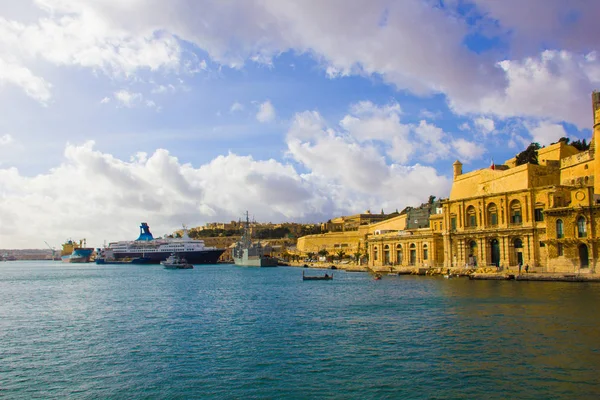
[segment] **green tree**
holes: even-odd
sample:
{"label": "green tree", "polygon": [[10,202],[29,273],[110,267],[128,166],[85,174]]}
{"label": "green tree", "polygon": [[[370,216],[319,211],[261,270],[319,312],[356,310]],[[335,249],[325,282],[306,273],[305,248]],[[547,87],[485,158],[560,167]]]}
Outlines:
{"label": "green tree", "polygon": [[521,165],[529,163],[538,165],[538,151],[541,147],[539,143],[533,142],[523,152],[519,153],[516,157],[516,166]]}
{"label": "green tree", "polygon": [[340,261],[340,263],[343,259],[346,253],[342,250],[340,250],[336,253],[338,257],[338,258]]}
{"label": "green tree", "polygon": [[320,251],[319,249],[318,255],[322,257],[327,257],[329,253],[328,252],[326,249],[321,249]]}
{"label": "green tree", "polygon": [[581,151],[584,151],[589,150],[590,146],[590,144],[586,143],[586,140],[584,139],[582,140],[577,140],[570,143],[571,145]]}

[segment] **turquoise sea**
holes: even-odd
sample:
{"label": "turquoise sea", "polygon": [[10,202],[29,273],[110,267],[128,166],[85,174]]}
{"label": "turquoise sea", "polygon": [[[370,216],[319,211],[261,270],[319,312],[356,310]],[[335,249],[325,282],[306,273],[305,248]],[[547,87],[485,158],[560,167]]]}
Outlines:
{"label": "turquoise sea", "polygon": [[235,399],[261,398],[418,399],[576,399],[600,397],[600,283],[579,283],[447,280],[433,277],[387,276],[376,282],[369,274],[334,271],[334,281],[302,281],[300,268],[285,267],[262,269],[220,265],[197,266],[192,270],[165,270],[161,266],[71,265],[54,262],[4,262],[0,264],[0,397],[12,399],[52,398],[101,399],[157,398],[164,399],[212,398]]}

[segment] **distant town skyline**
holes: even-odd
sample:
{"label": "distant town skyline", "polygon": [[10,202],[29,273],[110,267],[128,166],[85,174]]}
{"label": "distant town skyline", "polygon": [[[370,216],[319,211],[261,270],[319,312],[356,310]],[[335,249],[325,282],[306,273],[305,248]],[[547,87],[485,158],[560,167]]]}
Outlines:
{"label": "distant town skyline", "polygon": [[428,196],[447,197],[452,183],[452,161],[460,159],[466,172],[500,163],[525,149],[532,141],[546,146],[562,137],[591,140],[590,92],[600,88],[598,1],[504,0],[237,1],[149,0],[0,0],[0,235],[0,248],[45,248],[45,241],[58,248],[67,239],[87,239],[88,245],[99,246],[105,241],[136,239],[140,221],[146,221],[157,235],[210,222],[238,220],[248,210],[259,221],[313,223],[369,210],[390,212],[427,201]]}

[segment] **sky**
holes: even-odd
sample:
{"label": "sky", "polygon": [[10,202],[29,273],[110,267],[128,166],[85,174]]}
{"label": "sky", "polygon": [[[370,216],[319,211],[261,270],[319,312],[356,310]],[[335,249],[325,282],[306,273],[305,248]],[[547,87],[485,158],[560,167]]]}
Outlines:
{"label": "sky", "polygon": [[99,247],[105,242],[137,238],[139,223],[147,221],[156,237],[169,234],[185,225],[190,227],[241,219],[246,210],[258,221],[313,223],[367,211],[388,213],[425,202],[429,196],[448,197],[452,181],[452,163],[458,159],[466,172],[499,164],[525,149],[533,141],[545,146],[563,137],[591,140],[591,91],[600,88],[598,0],[238,0],[0,0],[0,249],[58,247],[68,239],[86,239],[89,246]]}

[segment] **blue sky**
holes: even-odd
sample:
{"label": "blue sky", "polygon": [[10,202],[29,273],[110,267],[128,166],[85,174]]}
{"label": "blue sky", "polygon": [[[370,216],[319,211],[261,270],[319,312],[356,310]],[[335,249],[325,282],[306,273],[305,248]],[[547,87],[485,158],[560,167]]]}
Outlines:
{"label": "blue sky", "polygon": [[498,163],[512,157],[534,140],[545,146],[564,136],[589,140],[591,123],[590,92],[600,86],[600,66],[597,50],[599,4],[593,0],[574,2],[555,0],[444,0],[304,1],[80,0],[0,0],[0,146],[0,248],[42,247],[45,240],[58,247],[64,240],[87,238],[90,244],[136,237],[138,223],[146,220],[157,234],[169,233],[184,224],[195,226],[206,222],[237,220],[248,210],[260,221],[316,222],[365,211],[391,211],[426,201],[429,195],[447,197],[451,184],[451,163],[460,158],[466,171],[488,167],[492,159]]}

